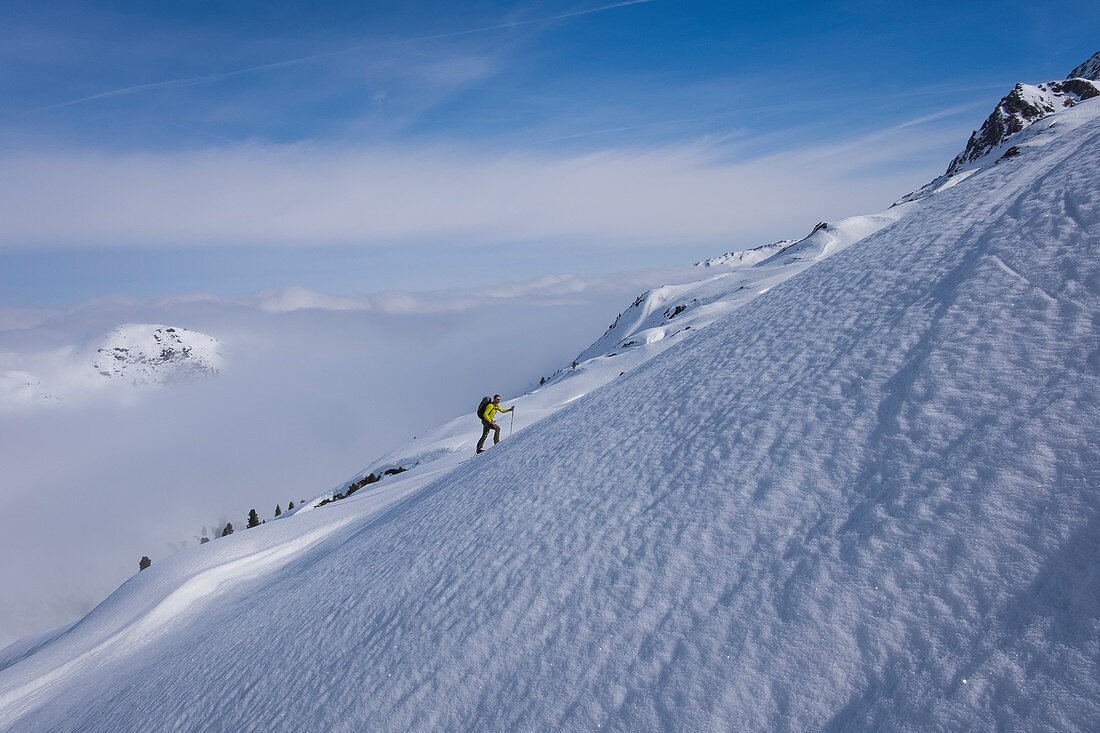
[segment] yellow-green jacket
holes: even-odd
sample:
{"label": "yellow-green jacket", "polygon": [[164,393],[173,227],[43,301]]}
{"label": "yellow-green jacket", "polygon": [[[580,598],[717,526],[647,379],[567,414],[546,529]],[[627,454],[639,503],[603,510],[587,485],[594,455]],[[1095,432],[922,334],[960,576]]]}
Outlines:
{"label": "yellow-green jacket", "polygon": [[492,422],[497,413],[511,412],[514,408],[514,407],[506,409],[501,408],[497,404],[490,402],[484,410],[483,417],[487,422]]}

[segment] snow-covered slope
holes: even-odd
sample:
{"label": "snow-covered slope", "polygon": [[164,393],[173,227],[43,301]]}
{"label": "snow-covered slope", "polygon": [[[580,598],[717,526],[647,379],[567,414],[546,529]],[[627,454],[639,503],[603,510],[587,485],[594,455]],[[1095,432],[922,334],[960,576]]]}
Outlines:
{"label": "snow-covered slope", "polygon": [[[1100,389],[1100,100],[1089,100],[1037,122],[1021,151],[886,215],[833,224],[768,261],[643,299],[585,360],[519,400],[516,434],[482,456],[471,457],[477,422],[469,415],[385,460],[407,468],[342,500],[180,553],[139,574],[74,627],[0,654],[0,729],[159,730],[870,729],[1091,730],[1100,718]],[[623,335],[648,339],[654,350],[624,346]]]}
{"label": "snow-covered slope", "polygon": [[[572,364],[551,375],[542,386],[504,404],[516,406],[516,413],[500,418],[507,421],[507,431],[522,430],[552,414],[599,387],[627,373],[800,272],[916,210],[917,204],[897,205],[880,214],[845,218],[833,223],[821,223],[805,238],[766,246],[766,256],[738,259],[733,252],[710,261],[702,279],[675,285],[666,285],[644,292],[611,324],[605,334],[583,351]],[[373,473],[387,481],[383,474],[392,469],[431,465],[431,470],[455,466],[472,453],[481,430],[474,413],[475,401],[469,413],[421,436],[414,442],[378,458],[357,475],[296,510],[306,511],[341,494]]]}

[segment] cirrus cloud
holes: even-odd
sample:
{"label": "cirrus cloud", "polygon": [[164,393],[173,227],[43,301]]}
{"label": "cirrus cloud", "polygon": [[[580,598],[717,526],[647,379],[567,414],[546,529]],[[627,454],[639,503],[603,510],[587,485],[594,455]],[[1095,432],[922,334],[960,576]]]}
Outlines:
{"label": "cirrus cloud", "polygon": [[914,170],[895,159],[921,149],[940,148],[958,138],[957,131],[902,125],[853,140],[788,150],[768,156],[739,160],[737,147],[699,144],[544,156],[435,146],[354,148],[308,145],[249,145],[155,153],[51,152],[8,155],[0,160],[0,209],[7,247],[158,246],[280,244],[297,246],[415,242],[449,245],[534,241],[690,241],[727,239],[736,234],[743,242],[772,233],[782,221],[800,229],[807,220],[878,209],[940,171]]}

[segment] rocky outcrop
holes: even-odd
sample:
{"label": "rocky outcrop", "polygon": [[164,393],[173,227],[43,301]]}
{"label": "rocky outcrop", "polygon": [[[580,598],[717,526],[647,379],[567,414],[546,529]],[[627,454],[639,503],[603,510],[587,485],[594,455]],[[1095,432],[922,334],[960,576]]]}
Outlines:
{"label": "rocky outcrop", "polygon": [[1080,78],[1095,81],[1100,81],[1100,50],[1083,63],[1071,71],[1066,79]]}
{"label": "rocky outcrop", "polygon": [[[946,171],[948,176],[954,175],[963,166],[986,155],[1011,136],[1023,130],[1035,121],[1085,100],[1100,96],[1100,85],[1086,78],[1073,77],[1062,81],[1053,81],[1037,85],[1018,84],[1009,94],[1005,96],[979,129],[972,134],[964,151],[953,160]],[[1073,71],[1077,72],[1098,57],[1094,57]]]}

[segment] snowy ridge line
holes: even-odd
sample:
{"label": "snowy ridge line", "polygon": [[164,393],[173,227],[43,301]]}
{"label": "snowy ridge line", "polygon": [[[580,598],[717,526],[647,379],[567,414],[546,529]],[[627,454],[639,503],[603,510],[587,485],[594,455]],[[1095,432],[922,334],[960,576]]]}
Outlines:
{"label": "snowy ridge line", "polygon": [[1072,78],[1064,81],[1053,81],[1037,85],[1017,84],[1013,91],[1003,99],[979,131],[975,131],[963,152],[953,160],[947,171],[947,175],[951,175],[967,164],[985,156],[993,149],[1002,145],[1010,138],[1038,120],[1086,100],[1100,96],[1100,86],[1088,79]]}
{"label": "snowy ridge line", "polygon": [[770,244],[762,245],[746,250],[735,251],[694,263],[694,267],[699,268],[724,267],[734,267],[751,265],[763,260],[798,240],[783,240]]}
{"label": "snowy ridge line", "polygon": [[[576,358],[576,365],[559,370],[544,383],[519,396],[501,403],[516,406],[516,414],[503,416],[505,431],[513,427],[517,434],[568,404],[615,379],[740,308],[782,282],[918,210],[917,204],[892,207],[879,214],[849,217],[819,225],[812,233],[759,261],[748,261],[691,283],[657,287],[639,295],[602,336]],[[469,416],[462,416],[373,461],[359,473],[294,510],[299,512],[333,497],[372,472],[379,476],[387,469],[399,467],[412,470],[460,455],[472,455],[481,430],[472,408]],[[383,483],[399,477],[384,477]]]}

